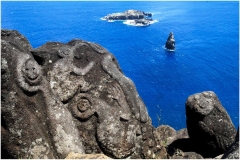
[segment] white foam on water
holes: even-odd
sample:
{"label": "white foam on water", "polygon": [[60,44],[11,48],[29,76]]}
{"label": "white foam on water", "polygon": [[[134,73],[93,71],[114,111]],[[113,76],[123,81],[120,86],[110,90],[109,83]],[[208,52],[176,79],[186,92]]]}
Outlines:
{"label": "white foam on water", "polygon": [[158,20],[154,20],[149,22],[151,23],[149,24],[153,24],[159,22]]}
{"label": "white foam on water", "polygon": [[123,24],[130,25],[134,26],[135,24],[134,20],[127,20],[123,22]]}
{"label": "white foam on water", "polygon": [[108,22],[115,22],[115,20],[108,20]]}
{"label": "white foam on water", "polygon": [[157,20],[149,21],[149,24],[147,25],[142,24],[138,23],[135,23],[135,20],[125,20],[127,21],[123,21],[123,24],[134,26],[150,26],[148,25],[153,24],[157,22],[159,21]]}
{"label": "white foam on water", "polygon": [[107,19],[103,17],[104,18],[99,18],[102,20],[109,22],[115,22],[117,20],[107,20]]}

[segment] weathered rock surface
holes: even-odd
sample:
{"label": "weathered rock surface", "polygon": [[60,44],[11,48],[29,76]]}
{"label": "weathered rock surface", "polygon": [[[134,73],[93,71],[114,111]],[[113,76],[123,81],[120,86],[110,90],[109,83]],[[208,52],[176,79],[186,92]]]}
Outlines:
{"label": "weathered rock surface", "polygon": [[237,135],[236,135],[234,143],[232,144],[224,154],[222,157],[222,159],[239,159],[239,129],[238,127]]}
{"label": "weathered rock surface", "polygon": [[33,158],[38,159],[45,158],[49,159],[62,158],[117,158],[182,158],[187,159],[215,157],[224,153],[223,158],[239,158],[239,143],[238,134],[235,140],[236,131],[227,113],[220,103],[216,95],[212,92],[204,92],[190,96],[186,102],[187,128],[176,131],[169,126],[159,126],[157,129],[153,127],[145,105],[141,99],[133,82],[123,74],[115,57],[100,45],[76,39],[66,43],[50,42],[34,50],[27,39],[16,31],[2,30],[1,39],[1,147],[2,154],[0,158]]}
{"label": "weathered rock surface", "polygon": [[157,127],[154,133],[155,133],[155,137],[156,137],[155,139],[159,142],[157,143],[162,145],[160,146],[165,146],[165,147],[169,145],[177,138],[177,134],[176,130],[171,127],[167,125],[162,125],[158,127]]}
{"label": "weathered rock surface", "polygon": [[186,104],[187,127],[189,136],[192,142],[197,145],[196,152],[200,154],[205,157],[212,157],[212,158],[224,153],[233,142],[234,142],[236,134],[236,130],[228,114],[221,104],[215,93],[210,91],[206,91],[204,92],[195,94],[188,97]]}
{"label": "weathered rock surface", "polygon": [[108,156],[114,158],[159,158],[166,153],[162,147],[158,145],[154,137],[154,130],[145,105],[141,99],[133,82],[123,74],[114,56],[105,49],[97,44],[78,40],[73,40],[65,44],[57,42],[50,42],[38,48],[33,49],[26,38],[16,31],[2,30],[1,81],[1,114],[2,118],[1,131],[3,158],[65,158],[71,152],[82,154],[94,154],[103,153]]}
{"label": "weathered rock surface", "polygon": [[168,146],[167,144],[167,150],[170,159],[201,159],[203,158],[200,154],[196,153],[196,151],[197,145],[193,143],[189,137],[188,132],[186,128],[185,128],[176,132],[174,138]]}
{"label": "weathered rock surface", "polygon": [[194,152],[183,152],[183,151],[179,149],[175,149],[174,153],[171,155],[170,154],[170,159],[203,159],[203,157],[201,155]]}
{"label": "weathered rock surface", "polygon": [[170,32],[170,33],[165,44],[165,48],[169,50],[174,50],[175,48],[175,41],[174,37],[173,32]]}
{"label": "weathered rock surface", "polygon": [[64,159],[111,159],[111,158],[103,154],[81,154],[72,152],[70,153],[69,153],[67,157]]}

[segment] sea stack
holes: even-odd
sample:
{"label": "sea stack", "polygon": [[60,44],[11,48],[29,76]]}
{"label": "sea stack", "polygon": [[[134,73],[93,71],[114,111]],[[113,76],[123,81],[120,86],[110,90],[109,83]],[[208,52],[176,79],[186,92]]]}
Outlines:
{"label": "sea stack", "polygon": [[175,49],[175,41],[174,37],[173,32],[170,32],[170,33],[166,42],[165,47],[166,49],[173,50]]}

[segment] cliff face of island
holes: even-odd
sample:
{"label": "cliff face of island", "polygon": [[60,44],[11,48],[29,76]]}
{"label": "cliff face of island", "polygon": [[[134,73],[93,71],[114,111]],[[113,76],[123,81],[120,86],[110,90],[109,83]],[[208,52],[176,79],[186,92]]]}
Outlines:
{"label": "cliff face of island", "polygon": [[204,158],[215,157],[225,153],[225,157],[239,157],[237,144],[236,131],[227,113],[213,92],[204,92],[189,96],[186,103],[187,119],[187,128],[177,131],[168,126],[153,127],[145,105],[139,95],[133,82],[123,74],[115,57],[104,48],[97,44],[76,39],[67,43],[49,42],[38,48],[33,48],[25,37],[16,31],[8,30],[1,30],[1,121],[1,140],[2,158],[77,158],[142,158]]}

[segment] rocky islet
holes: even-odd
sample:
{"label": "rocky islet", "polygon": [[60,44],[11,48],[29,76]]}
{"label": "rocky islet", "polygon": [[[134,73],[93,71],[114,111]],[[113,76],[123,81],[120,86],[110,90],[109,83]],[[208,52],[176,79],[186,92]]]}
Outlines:
{"label": "rocky islet", "polygon": [[128,21],[127,25],[128,24],[136,26],[146,26],[150,25],[153,21],[152,17],[152,13],[147,13],[142,11],[134,10],[128,10],[124,12],[113,13],[103,17],[102,19],[105,20],[112,21],[119,20]]}

